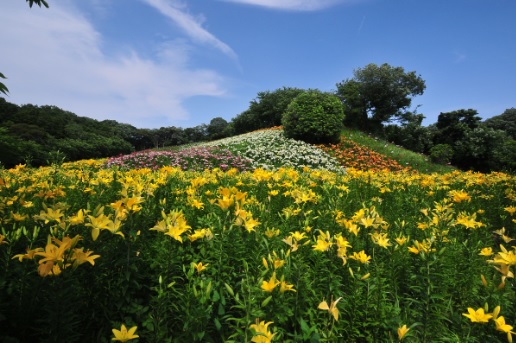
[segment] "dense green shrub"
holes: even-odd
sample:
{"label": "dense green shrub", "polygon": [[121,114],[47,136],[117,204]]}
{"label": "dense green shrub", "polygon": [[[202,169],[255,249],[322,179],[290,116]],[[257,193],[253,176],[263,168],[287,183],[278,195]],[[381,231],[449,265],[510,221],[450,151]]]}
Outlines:
{"label": "dense green shrub", "polygon": [[434,163],[445,164],[450,163],[452,157],[454,152],[452,147],[448,144],[437,144],[430,149],[430,155],[431,159]]}
{"label": "dense green shrub", "polygon": [[297,96],[290,104],[282,119],[284,130],[286,137],[304,141],[308,143],[338,143],[340,140],[340,135],[343,125],[344,115],[342,105],[338,97],[334,95],[316,90],[310,90]]}

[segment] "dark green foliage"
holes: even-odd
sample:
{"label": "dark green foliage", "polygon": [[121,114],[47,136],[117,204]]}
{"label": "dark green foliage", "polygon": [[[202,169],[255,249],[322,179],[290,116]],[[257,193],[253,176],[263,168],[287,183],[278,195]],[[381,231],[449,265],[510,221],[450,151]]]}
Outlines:
{"label": "dark green foliage", "polygon": [[327,143],[338,143],[340,140],[340,133],[343,127],[344,113],[340,102],[337,96],[316,90],[310,90],[299,95],[292,101],[283,117],[282,123],[283,123],[285,135],[289,138],[300,140],[310,143],[324,144]]}
{"label": "dark green foliage", "polygon": [[366,131],[379,132],[385,122],[401,117],[411,105],[411,96],[422,95],[426,87],[424,80],[413,71],[408,73],[401,67],[393,67],[386,63],[379,66],[372,63],[363,68],[355,69],[353,78],[337,84],[337,94],[343,103],[346,116],[345,125]]}
{"label": "dark green foliage", "polygon": [[475,129],[480,123],[481,119],[478,115],[477,111],[473,109],[462,109],[456,111],[448,112],[439,114],[437,123],[436,124],[437,132],[433,142],[436,144],[448,144],[453,145],[454,143],[463,139],[467,131]]}
{"label": "dark green foliage", "polygon": [[6,128],[0,127],[0,165],[8,168],[21,163],[27,163],[32,164],[33,161],[42,161],[45,154],[42,146],[33,141],[27,140],[8,134],[8,130]]}
{"label": "dark green foliage", "polygon": [[495,116],[485,120],[483,123],[487,126],[494,129],[501,130],[505,131],[512,139],[516,139],[516,108],[511,108],[505,110],[501,115]]}
{"label": "dark green foliage", "polygon": [[494,160],[498,161],[501,164],[494,170],[499,170],[503,171],[512,172],[512,173],[516,172],[516,140],[510,139],[511,140],[506,140],[502,142],[498,145],[497,149],[493,151]]}
{"label": "dark green foliage", "polygon": [[[0,92],[4,94],[7,94],[8,93],[8,89],[4,84],[0,82]],[[6,78],[1,72],[0,74],[0,78],[6,79],[4,78]]]}
{"label": "dark green foliage", "polygon": [[403,126],[390,125],[385,127],[385,136],[386,140],[409,150],[420,153],[426,153],[432,145],[432,134],[429,128],[419,125],[411,125]]}
{"label": "dark green foliage", "polygon": [[437,144],[430,149],[430,156],[433,162],[436,163],[441,164],[445,164],[450,163],[451,159],[453,156],[453,149],[450,145],[446,144]]}
{"label": "dark green foliage", "polygon": [[145,142],[145,136],[137,129],[127,124],[120,124],[115,121],[107,121],[99,122],[93,119],[78,116],[54,106],[14,105],[0,98],[0,161],[4,167],[9,168],[21,163],[38,166],[47,164],[48,152],[59,151],[65,155],[67,162],[82,159],[99,158],[128,153],[134,150],[135,146],[142,147],[150,147],[151,143]]}
{"label": "dark green foliage", "polygon": [[[436,146],[444,144],[450,146],[453,150],[452,164],[464,170],[474,170],[484,172],[499,170],[513,170],[513,164],[510,160],[511,156],[515,156],[514,145],[510,144],[511,139],[507,134],[505,130],[500,130],[495,128],[502,126],[505,121],[511,118],[512,112],[508,110],[502,118],[497,118],[488,125],[482,122],[476,110],[472,109],[466,110],[462,109],[456,111],[441,113],[435,126],[435,131],[433,141]],[[506,126],[510,128],[510,123]]]}
{"label": "dark green foliage", "polygon": [[389,125],[385,127],[384,132],[386,140],[395,144],[403,146],[405,148],[415,152],[423,153],[427,152],[432,145],[432,130],[429,128],[421,126],[424,115],[408,112],[401,117],[401,125]]}
{"label": "dark green foliage", "polygon": [[30,7],[32,8],[33,4],[35,4],[39,6],[40,8],[43,4],[44,7],[49,8],[49,7],[48,3],[44,0],[26,0],[26,2],[28,2]]}
{"label": "dark green foliage", "polygon": [[221,117],[216,117],[211,120],[209,125],[208,125],[207,129],[209,136],[210,139],[213,140],[224,138],[229,136],[229,124],[226,120]]}
{"label": "dark green foliage", "polygon": [[206,124],[202,124],[192,128],[188,128],[184,129],[184,132],[188,143],[199,142],[208,140],[208,135],[207,126]]}
{"label": "dark green foliage", "polygon": [[269,91],[259,92],[256,99],[253,99],[250,103],[249,109],[236,116],[232,121],[235,134],[241,134],[264,128],[268,128],[281,125],[282,117],[291,101],[298,95],[305,91],[298,88],[284,87],[273,91]]}
{"label": "dark green foliage", "polygon": [[454,149],[454,159],[459,166],[463,166],[464,169],[472,169],[477,171],[486,172],[494,170],[502,170],[510,168],[505,162],[506,158],[502,155],[511,156],[515,156],[514,145],[511,152],[511,146],[503,143],[510,141],[504,131],[492,129],[482,124],[478,127],[472,130],[467,131],[463,139],[455,142]]}

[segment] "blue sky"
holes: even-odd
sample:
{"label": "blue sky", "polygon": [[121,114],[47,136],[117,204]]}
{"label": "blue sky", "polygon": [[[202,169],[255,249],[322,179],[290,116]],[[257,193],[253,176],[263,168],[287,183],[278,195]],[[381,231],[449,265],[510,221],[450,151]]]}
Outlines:
{"label": "blue sky", "polygon": [[413,99],[413,107],[426,116],[424,125],[435,123],[440,112],[474,108],[483,119],[500,114],[507,108],[516,107],[516,0],[200,0],[47,0],[51,8],[29,8],[24,0],[2,0],[0,7],[0,71],[9,78],[3,81],[11,90],[6,100],[17,104],[54,105],[79,115],[101,120],[111,119],[143,128],[174,126],[186,128],[209,122],[217,116],[229,120],[246,109],[259,92],[283,87],[314,88],[334,92],[336,84],[353,76],[353,70],[371,63],[401,66],[407,71],[414,71],[426,81],[426,93]]}

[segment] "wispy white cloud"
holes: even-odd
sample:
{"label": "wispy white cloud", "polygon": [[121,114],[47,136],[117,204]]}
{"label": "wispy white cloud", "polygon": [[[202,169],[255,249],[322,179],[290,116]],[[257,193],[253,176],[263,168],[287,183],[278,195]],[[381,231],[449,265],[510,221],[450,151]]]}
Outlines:
{"label": "wispy white cloud", "polygon": [[454,62],[456,63],[460,63],[464,61],[467,57],[467,55],[461,51],[455,50],[454,52],[453,50]]}
{"label": "wispy white cloud", "polygon": [[150,58],[144,58],[136,51],[115,52],[108,57],[101,48],[106,44],[101,33],[75,9],[64,7],[58,2],[52,3],[51,9],[30,9],[21,1],[11,1],[3,4],[0,13],[0,22],[10,30],[0,30],[0,45],[2,49],[0,69],[9,79],[4,81],[11,91],[6,100],[19,104],[55,105],[80,115],[100,119],[112,119],[144,128],[177,125],[191,117],[183,105],[186,99],[196,96],[223,96],[226,92],[223,77],[214,71],[190,66],[190,47],[187,42],[179,40],[170,41],[158,47],[158,53]]}
{"label": "wispy white cloud", "polygon": [[363,16],[363,17],[360,23],[359,27],[357,31],[357,32],[359,35],[362,30],[364,26],[366,18],[366,16]]}
{"label": "wispy white cloud", "polygon": [[186,6],[184,3],[173,0],[169,1],[165,0],[142,0],[146,3],[152,6],[165,16],[172,20],[180,28],[192,39],[197,42],[204,44],[211,45],[230,57],[236,60],[237,56],[230,46],[220,40],[202,27],[203,18],[196,18],[186,12]]}
{"label": "wispy white cloud", "polygon": [[350,0],[221,0],[224,1],[245,4],[258,6],[281,10],[300,11],[315,11],[327,8],[340,3],[350,2]]}

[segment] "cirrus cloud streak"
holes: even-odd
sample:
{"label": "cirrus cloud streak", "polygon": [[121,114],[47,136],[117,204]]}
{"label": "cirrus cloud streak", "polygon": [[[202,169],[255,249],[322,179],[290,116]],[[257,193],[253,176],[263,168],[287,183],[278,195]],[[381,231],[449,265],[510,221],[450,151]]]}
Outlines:
{"label": "cirrus cloud streak", "polygon": [[197,96],[223,96],[226,92],[223,77],[215,71],[201,68],[195,68],[189,65],[189,44],[178,38],[155,47],[158,53],[150,58],[144,58],[135,50],[116,52],[109,56],[101,49],[105,42],[102,36],[87,19],[74,8],[54,2],[51,9],[30,9],[21,1],[3,3],[0,15],[0,22],[10,30],[0,30],[0,44],[3,48],[0,70],[9,78],[5,82],[11,91],[6,100],[17,104],[54,105],[77,114],[101,120],[111,119],[143,128],[178,125],[182,121],[189,119],[190,115],[182,104],[189,98]]}

